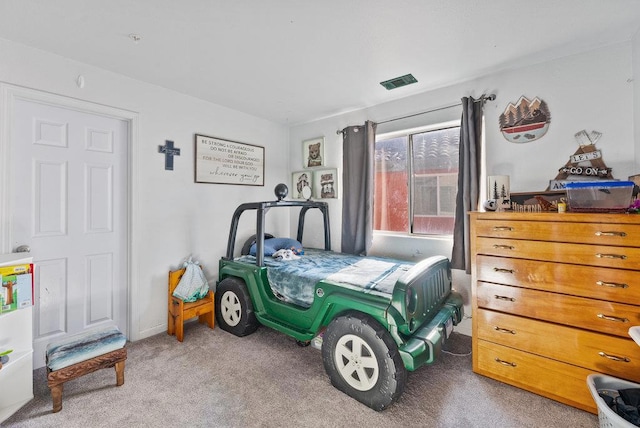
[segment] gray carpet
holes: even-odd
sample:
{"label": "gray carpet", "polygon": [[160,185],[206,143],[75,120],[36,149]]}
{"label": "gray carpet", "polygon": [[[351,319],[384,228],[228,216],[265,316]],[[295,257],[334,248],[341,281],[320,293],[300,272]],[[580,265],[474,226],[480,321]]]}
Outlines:
{"label": "gray carpet", "polygon": [[[301,427],[506,427],[598,427],[597,416],[475,374],[471,371],[471,357],[445,354],[434,364],[410,373],[405,391],[399,401],[383,412],[375,412],[332,387],[324,371],[320,351],[310,347],[299,347],[292,338],[264,327],[246,338],[238,338],[217,328],[213,330],[191,322],[185,328],[184,342],[180,343],[173,337],[163,334],[129,344],[124,386],[116,387],[114,369],[101,370],[65,384],[62,412],[51,414],[51,402],[44,369],[34,371],[34,399],[2,425],[9,427]],[[455,333],[445,348],[455,354],[469,354],[471,347],[471,338]]]}

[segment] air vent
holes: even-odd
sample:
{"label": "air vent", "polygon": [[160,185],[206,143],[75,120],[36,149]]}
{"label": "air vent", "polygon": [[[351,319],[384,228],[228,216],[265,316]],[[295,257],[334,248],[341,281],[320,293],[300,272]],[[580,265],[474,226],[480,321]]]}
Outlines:
{"label": "air vent", "polygon": [[418,82],[412,74],[408,74],[403,76],[384,81],[379,83],[388,90],[398,88],[410,84]]}

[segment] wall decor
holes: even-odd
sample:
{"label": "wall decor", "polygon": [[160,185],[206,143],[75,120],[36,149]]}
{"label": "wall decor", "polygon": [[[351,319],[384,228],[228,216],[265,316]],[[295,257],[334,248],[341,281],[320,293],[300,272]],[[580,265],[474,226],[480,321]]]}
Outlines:
{"label": "wall decor", "polygon": [[315,138],[303,141],[303,166],[306,168],[316,167],[320,167],[324,166],[324,137]]}
{"label": "wall decor", "polygon": [[264,160],[265,148],[260,146],[213,137],[195,134],[195,181],[199,183],[234,184],[243,185],[264,186]]}
{"label": "wall decor", "polygon": [[603,179],[609,180],[613,179],[612,169],[607,167],[603,159],[602,152],[596,148],[595,143],[601,138],[602,133],[595,131],[587,132],[585,129],[575,134],[574,136],[580,147],[570,156],[568,161],[563,167],[559,168],[557,176],[549,184],[548,190],[563,190],[568,182],[589,180],[591,181]]}
{"label": "wall decor", "polygon": [[497,210],[510,208],[510,177],[507,175],[493,175],[487,177],[488,185],[487,194],[487,198],[496,202]]}
{"label": "wall decor", "polygon": [[500,130],[505,138],[512,143],[526,143],[537,140],[546,134],[550,123],[551,117],[547,103],[537,97],[530,100],[523,95],[515,104],[509,103],[502,114],[499,117],[499,122]]}
{"label": "wall decor", "polygon": [[324,170],[320,170],[314,171],[314,189],[316,189],[316,197],[324,199],[338,198],[338,182],[337,169],[328,169]]}
{"label": "wall decor", "polygon": [[558,211],[558,204],[560,204],[566,200],[566,191],[562,190],[560,191],[526,192],[510,193],[512,211],[521,212],[535,212]]}
{"label": "wall decor", "polygon": [[309,171],[300,171],[296,172],[293,172],[292,175],[291,197],[294,199],[303,199],[307,200],[311,198],[312,194],[312,188],[313,184],[312,179],[312,173]]}
{"label": "wall decor", "polygon": [[180,156],[180,148],[174,148],[174,141],[165,140],[165,146],[158,146],[158,153],[165,153],[165,170],[173,170],[173,156]]}

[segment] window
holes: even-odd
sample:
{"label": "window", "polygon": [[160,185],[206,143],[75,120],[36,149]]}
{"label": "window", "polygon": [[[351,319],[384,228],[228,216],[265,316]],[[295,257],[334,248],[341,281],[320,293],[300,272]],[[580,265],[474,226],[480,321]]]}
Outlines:
{"label": "window", "polygon": [[449,123],[426,130],[397,132],[393,134],[380,135],[377,139],[375,147],[374,225],[374,230],[431,235],[449,235],[453,234],[458,174],[458,152],[460,127]]}

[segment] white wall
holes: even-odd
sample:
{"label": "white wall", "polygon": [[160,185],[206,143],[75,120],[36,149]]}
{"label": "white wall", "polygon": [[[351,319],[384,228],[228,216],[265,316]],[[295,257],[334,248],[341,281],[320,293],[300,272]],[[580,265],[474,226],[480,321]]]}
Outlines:
{"label": "white wall", "polygon": [[[207,278],[212,281],[216,280],[218,259],[225,253],[232,212],[242,202],[275,199],[273,189],[277,183],[288,181],[288,131],[283,126],[207,102],[44,52],[0,39],[0,81],[136,112],[139,119],[138,133],[134,137],[134,161],[131,179],[134,184],[132,199],[134,218],[131,235],[133,245],[131,294],[132,314],[129,337],[134,340],[165,331],[167,320],[167,271],[180,267],[181,262],[191,254],[204,265]],[[266,170],[264,187],[207,184],[194,184],[194,133],[209,135],[264,146]],[[158,145],[164,145],[165,140],[172,140],[182,153],[174,159],[174,171],[164,171],[164,155],[158,153]],[[269,230],[286,235],[289,218],[278,221],[274,217],[268,219]],[[245,220],[239,235],[247,237],[255,223]],[[85,89],[78,88],[74,82],[79,74],[85,75]]]}
{"label": "white wall", "polygon": [[[626,42],[601,48],[588,52],[521,68],[517,67],[470,81],[361,110],[294,127],[290,129],[291,161],[291,171],[301,170],[301,141],[308,138],[325,135],[327,167],[341,167],[342,151],[340,138],[335,131],[349,125],[363,124],[366,119],[378,122],[458,103],[461,97],[470,95],[476,97],[484,93],[495,93],[498,99],[485,106],[487,175],[511,175],[511,191],[543,191],[578,147],[573,135],[582,129],[599,131],[604,134],[597,145],[602,151],[605,163],[612,168],[614,178],[625,179],[631,174],[640,172],[640,150],[634,150],[633,117],[634,94],[632,82],[632,43]],[[498,118],[509,102],[516,102],[522,95],[541,98],[547,102],[552,116],[548,133],[542,139],[526,144],[513,144],[504,139],[499,131]],[[408,259],[420,259],[436,254],[451,256],[451,239],[400,238],[376,234],[372,250],[373,254],[386,255]],[[400,128],[409,128],[425,123],[420,120],[443,121],[460,117],[460,109],[455,108],[379,126],[378,134]],[[331,201],[332,236],[335,248],[339,248],[341,216],[339,201]],[[463,295],[468,306],[470,297],[470,277],[462,272],[454,271],[454,285]],[[639,43],[637,36],[633,45],[638,59]],[[461,330],[470,334],[467,323]],[[640,103],[640,96],[636,91],[636,102]]]}
{"label": "white wall", "polygon": [[[573,135],[582,129],[599,131],[604,134],[597,144],[608,167],[613,168],[613,178],[624,179],[638,170],[639,163],[634,162],[633,109],[632,57],[631,44],[626,42],[532,66],[481,79],[477,83],[482,87],[494,88],[499,98],[485,109],[487,128],[487,173],[511,175],[511,191],[532,191],[543,190],[578,147]],[[548,133],[538,141],[526,144],[513,144],[506,141],[501,135],[498,128],[498,117],[508,102],[515,102],[520,95],[537,96],[545,100],[551,110],[551,122]]]}
{"label": "white wall", "polygon": [[[633,112],[633,119],[632,124],[634,132],[635,148],[635,155],[634,157],[636,166],[640,165],[640,29],[632,39],[632,60],[633,82],[633,95],[634,99],[633,104],[634,107]],[[640,173],[640,171],[635,170],[636,174]]]}

